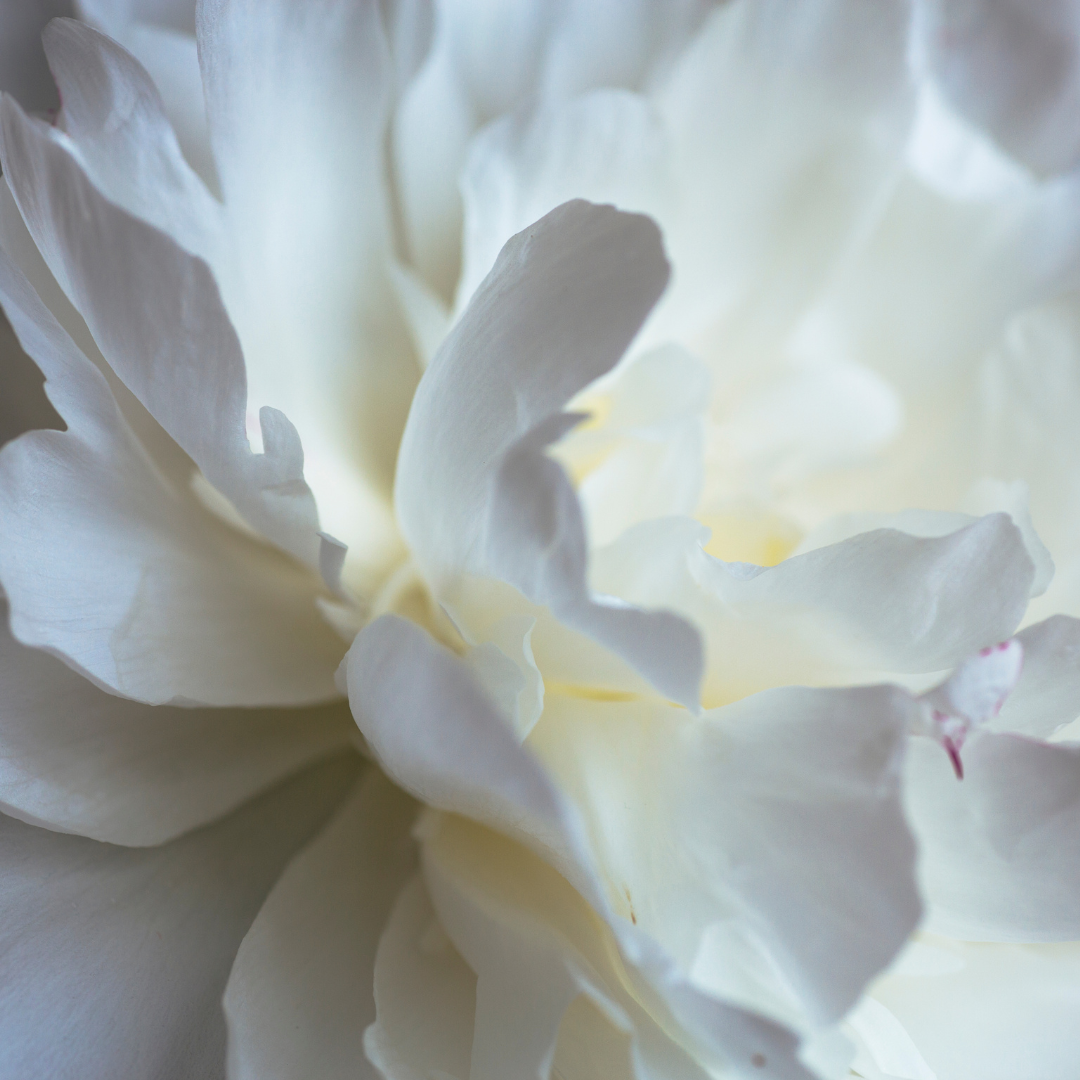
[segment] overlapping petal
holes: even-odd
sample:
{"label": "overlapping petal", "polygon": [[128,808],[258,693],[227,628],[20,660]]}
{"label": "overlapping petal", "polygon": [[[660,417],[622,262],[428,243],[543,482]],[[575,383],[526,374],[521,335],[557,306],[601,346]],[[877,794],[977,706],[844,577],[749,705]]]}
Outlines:
{"label": "overlapping petal", "polygon": [[645,612],[589,595],[585,579],[587,555],[581,510],[568,478],[544,451],[576,422],[560,409],[580,390],[616,365],[667,282],[668,271],[655,226],[643,218],[576,201],[563,206],[513,239],[426,371],[414,400],[399,456],[396,502],[401,528],[417,562],[439,596],[449,599],[465,574],[510,582],[532,602],[549,607],[562,622],[597,640],[627,660],[666,695],[687,704],[696,702],[701,667],[697,633],[680,619],[664,612]]}
{"label": "overlapping petal", "polygon": [[122,418],[103,376],[75,345],[16,268],[0,252],[0,271],[5,309],[25,347],[46,374],[49,397],[68,426],[66,431],[31,432],[5,447],[0,462],[4,513],[0,518],[0,577],[10,602],[12,632],[21,642],[54,651],[102,686],[148,703],[197,702],[212,705],[300,704],[336,697],[332,674],[343,647],[315,608],[319,579],[285,555],[225,524],[186,492],[175,488],[158,472]]}
{"label": "overlapping petal", "polygon": [[218,1073],[226,1035],[220,1000],[238,944],[288,859],[331,814],[357,773],[356,755],[350,754],[314,767],[217,823],[159,848],[135,851],[39,829],[7,817],[0,817],[1,895],[5,912],[0,987],[0,1069],[8,1075],[40,1080],[66,1075],[105,1080],[143,1080],[150,1075],[181,1080]]}
{"label": "overlapping petal", "polygon": [[364,1027],[374,1019],[373,981],[376,949],[396,896],[415,869],[415,851],[408,832],[417,811],[414,803],[375,770],[370,768],[322,831],[290,864],[271,892],[240,947],[223,999],[229,1029],[228,1080],[300,1080],[314,1075],[330,1080],[378,1075],[364,1062]]}

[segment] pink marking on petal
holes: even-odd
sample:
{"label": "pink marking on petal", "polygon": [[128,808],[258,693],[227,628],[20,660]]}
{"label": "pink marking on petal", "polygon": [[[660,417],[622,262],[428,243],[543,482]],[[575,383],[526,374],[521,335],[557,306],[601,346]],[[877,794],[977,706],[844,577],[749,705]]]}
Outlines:
{"label": "pink marking on petal", "polygon": [[948,755],[953,767],[957,780],[963,780],[964,774],[963,766],[958,747],[951,739],[947,738],[943,740],[943,745]]}

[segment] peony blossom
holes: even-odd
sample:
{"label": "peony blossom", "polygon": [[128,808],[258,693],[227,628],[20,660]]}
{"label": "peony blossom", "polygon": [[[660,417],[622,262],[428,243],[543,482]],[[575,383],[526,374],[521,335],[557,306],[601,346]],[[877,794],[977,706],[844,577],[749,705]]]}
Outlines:
{"label": "peony blossom", "polygon": [[1069,463],[1080,417],[1079,31],[1071,4],[941,0],[691,0],[485,4],[463,0],[82,0],[79,19],[50,22],[43,41],[62,106],[52,118],[0,103],[0,302],[23,353],[3,353],[6,405],[0,466],[0,841],[3,953],[0,1076],[458,1080],[693,1080],[742,1076],[797,1080],[1069,1080],[1075,1073],[1080,975],[1080,618],[1080,490]]}

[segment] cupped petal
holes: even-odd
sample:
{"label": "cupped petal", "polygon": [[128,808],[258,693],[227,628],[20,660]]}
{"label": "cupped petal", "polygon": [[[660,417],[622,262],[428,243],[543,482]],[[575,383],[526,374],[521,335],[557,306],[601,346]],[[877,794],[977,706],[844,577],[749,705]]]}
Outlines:
{"label": "cupped petal", "polygon": [[915,848],[901,808],[901,766],[913,702],[903,690],[881,686],[843,690],[780,689],[767,691],[695,719],[669,706],[639,702],[600,702],[549,695],[543,716],[527,742],[582,814],[612,906],[663,944],[698,984],[720,996],[802,1028],[835,1021],[852,1005],[866,983],[890,961],[919,921],[921,910],[915,886]]}
{"label": "cupped petal", "polygon": [[411,410],[400,453],[395,495],[401,529],[421,569],[439,594],[446,597],[464,574],[495,577],[513,584],[535,603],[548,605],[558,618],[604,644],[638,668],[660,691],[685,704],[696,702],[701,650],[694,629],[669,613],[637,611],[590,595],[585,582],[587,551],[580,507],[566,474],[543,451],[573,425],[575,419],[560,410],[574,395],[616,365],[667,283],[668,271],[657,228],[645,218],[572,201],[508,241],[496,265],[425,372]]}
{"label": "cupped petal", "polygon": [[1080,818],[1080,747],[1072,744],[1050,744],[1014,734],[983,732],[972,736],[964,750],[964,780],[958,782],[939,748],[928,740],[913,739],[905,781],[905,805],[920,848],[919,878],[930,911],[930,930],[966,940],[1030,942],[1080,939],[1080,915],[1075,901],[1080,884],[1080,846],[1077,823]]}
{"label": "cupped petal", "polygon": [[322,831],[294,859],[274,887],[241,944],[225,991],[224,1005],[228,1026],[228,1080],[302,1080],[316,1075],[324,1080],[377,1076],[364,1057],[364,1029],[375,1017],[373,985],[376,950],[396,896],[416,868],[415,847],[409,835],[417,805],[376,770],[370,768]]}
{"label": "cupped petal", "polygon": [[1039,174],[1062,173],[1080,163],[1080,123],[1076,122],[1080,104],[1080,6],[1073,0],[1048,0],[1034,5],[1018,0],[922,0],[917,6],[914,40],[919,58],[958,112],[987,131],[1006,150]]}
{"label": "cupped petal", "polygon": [[68,425],[67,431],[31,432],[4,447],[0,460],[0,579],[10,601],[12,634],[21,642],[51,651],[102,686],[143,701],[218,705],[307,704],[337,697],[332,674],[344,647],[314,606],[322,583],[292,559],[228,526],[202,506],[188,490],[173,488],[152,465],[120,415],[104,377],[78,349],[6,256],[0,253],[0,285],[6,310],[23,344],[46,374],[48,396]]}
{"label": "cupped petal", "polygon": [[227,1033],[219,1002],[238,946],[277,877],[292,856],[332,813],[357,774],[357,756],[349,753],[305,771],[221,821],[153,850],[132,850],[43,830],[0,816],[0,891],[4,909],[0,1014],[0,1069],[5,1075],[37,1080],[73,1075],[93,1080],[144,1080],[148,1075],[177,1080],[222,1074]]}
{"label": "cupped petal", "polygon": [[[616,915],[596,874],[587,836],[575,807],[565,799],[532,752],[523,746],[493,701],[488,698],[467,663],[436,643],[420,627],[393,616],[384,616],[360,632],[346,660],[350,702],[362,733],[389,776],[430,806],[464,815],[511,836],[535,853],[574,886],[579,905],[588,905],[616,937],[625,966],[633,970],[637,993],[649,1000],[649,1010],[666,1016],[712,1059],[749,1061],[762,1054],[776,1076],[806,1076],[795,1060],[795,1039],[786,1029],[704,993],[691,983],[664,948],[629,920]],[[548,966],[564,981],[565,971],[557,957]],[[543,1038],[529,1044],[542,1055],[546,1052]]]}
{"label": "cupped petal", "polygon": [[0,684],[5,688],[0,708],[0,811],[35,825],[121,845],[154,845],[215,820],[288,774],[348,744],[351,719],[342,704],[305,710],[216,710],[148,706],[106,694],[48,653],[20,645],[7,630],[6,604],[0,600]]}
{"label": "cupped petal", "polygon": [[111,368],[251,526],[303,561],[317,566],[317,514],[313,497],[303,479],[303,453],[297,433],[284,414],[267,407],[259,413],[266,453],[253,454],[246,435],[247,388],[243,353],[208,266],[160,232],[106,201],[90,182],[59,133],[27,118],[9,97],[2,104],[3,139],[0,148],[5,174],[31,235],[56,278],[84,319]]}
{"label": "cupped petal", "polygon": [[[1020,1077],[1037,1077],[1041,1080],[1071,1080],[1075,1073],[1077,1046],[1072,1020],[1080,1006],[1080,945],[1012,945],[958,942],[930,935],[920,935],[895,969],[874,988],[873,995],[902,1026],[901,1042],[909,1038],[937,1080],[1016,1080]],[[925,1080],[916,1073],[913,1080]]]}
{"label": "cupped petal", "polygon": [[327,529],[353,546],[371,528],[362,499],[350,489],[363,487],[373,497],[389,497],[398,445],[419,370],[389,277],[393,248],[384,143],[393,75],[379,4],[374,0],[319,0],[301,5],[285,0],[209,0],[198,7],[198,42],[210,127],[227,219],[237,256],[238,296],[230,305],[247,355],[255,403],[288,407],[308,450]]}

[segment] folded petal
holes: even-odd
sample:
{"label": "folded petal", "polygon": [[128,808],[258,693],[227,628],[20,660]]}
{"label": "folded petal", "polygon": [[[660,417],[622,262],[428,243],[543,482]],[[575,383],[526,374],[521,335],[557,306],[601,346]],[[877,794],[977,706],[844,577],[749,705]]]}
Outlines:
{"label": "folded petal", "polygon": [[[433,641],[419,626],[387,615],[368,626],[355,641],[346,662],[351,707],[365,739],[388,774],[411,793],[432,806],[465,815],[514,837],[572,884],[582,899],[616,936],[624,964],[633,970],[637,993],[647,1000],[650,1008],[686,1031],[707,1057],[720,1060],[750,1060],[762,1053],[777,1076],[805,1076],[794,1057],[795,1040],[785,1029],[698,990],[664,948],[642,930],[614,912],[594,868],[594,860],[581,819],[528,748],[522,746],[510,724],[484,692],[467,663]],[[546,1054],[544,1038],[554,1039],[553,1029],[522,1046],[522,1053]],[[547,967],[565,990],[566,969],[557,957]],[[503,1047],[496,1023],[490,1034]],[[455,942],[472,965],[472,959],[456,938]],[[557,1026],[561,1013],[547,1012]],[[502,1061],[494,1051],[488,1063]]]}
{"label": "folded petal", "polygon": [[121,46],[85,24],[68,18],[52,21],[44,34],[45,49],[64,104],[57,123],[78,148],[80,161],[93,183],[110,201],[166,233],[188,251],[214,263],[221,247],[221,208],[185,160],[164,109],[160,93],[143,67]]}
{"label": "folded petal", "polygon": [[67,1075],[96,1080],[144,1080],[148,1076],[186,1080],[194,1076],[222,1074],[226,1032],[220,1001],[238,945],[283,867],[335,808],[357,773],[357,758],[350,754],[312,768],[217,823],[154,850],[131,850],[43,830],[0,816],[0,891],[4,913],[0,990],[0,1068],[6,1075],[38,1080]]}
{"label": "folded petal", "polygon": [[633,1074],[643,1080],[676,1075],[698,1079],[708,1075],[703,1068],[754,1071],[755,1075],[803,1080],[811,1075],[795,1060],[793,1037],[781,1028],[755,1016],[711,1003],[715,1010],[712,1046],[691,1029],[673,1037],[673,1014],[617,951],[617,941],[565,879],[522,847],[460,818],[441,817],[428,821],[422,835],[424,877],[442,926],[477,976],[471,1078],[544,1075],[555,1055],[560,1029],[574,1003],[585,994],[629,1042]]}
{"label": "folded petal", "polygon": [[1080,884],[1080,847],[1076,825],[1080,808],[1080,748],[1072,744],[1048,744],[1019,735],[985,732],[972,736],[964,752],[964,780],[958,783],[940,749],[928,740],[913,739],[905,782],[906,809],[920,847],[919,882],[929,905],[931,930],[967,940],[1032,942],[1074,940],[1080,937],[1080,917],[1075,900]]}
{"label": "folded petal", "polygon": [[323,588],[317,578],[290,558],[226,525],[196,500],[190,490],[173,488],[151,463],[119,413],[104,377],[78,349],[6,256],[0,253],[0,292],[22,344],[46,373],[48,396],[68,425],[67,431],[32,432],[4,447],[0,460],[0,578],[10,601],[12,634],[21,642],[53,651],[96,682],[126,696],[153,703],[178,702],[217,705],[304,704],[336,697],[332,674],[342,650],[341,642],[320,617],[314,601]]}
{"label": "folded petal", "polygon": [[409,830],[416,812],[415,804],[374,769],[369,769],[324,829],[296,857],[274,887],[240,946],[225,992],[224,1005],[228,1026],[228,1080],[298,1080],[315,1076],[328,1080],[377,1076],[364,1057],[364,1029],[375,1017],[373,986],[376,949],[395,898],[416,867]]}
{"label": "folded petal", "polygon": [[2,155],[4,171],[31,235],[52,271],[84,319],[111,368],[251,525],[300,559],[317,566],[317,514],[313,498],[303,479],[303,453],[296,431],[282,413],[265,407],[260,415],[266,453],[253,454],[246,436],[247,391],[243,354],[207,264],[182,250],[168,237],[107,202],[90,183],[57,132],[27,118],[9,98],[2,103]]}
{"label": "folded petal", "polygon": [[549,695],[544,714],[528,742],[584,819],[610,902],[622,914],[656,938],[701,985],[725,998],[802,1026],[833,1022],[851,1006],[868,980],[888,963],[918,922],[921,911],[914,878],[915,848],[900,807],[901,764],[912,700],[898,688],[870,687],[845,690],[780,689],[767,691],[695,719],[669,706],[628,702],[599,702]]}
{"label": "folded petal", "polygon": [[33,824],[121,845],[156,845],[218,818],[289,773],[347,744],[351,718],[341,705],[303,710],[187,709],[144,705],[107,694],[47,653],[18,644],[6,626],[6,603],[0,602],[0,684],[5,688],[0,708],[0,811]]}
{"label": "folded petal", "polygon": [[396,502],[401,528],[420,566],[439,594],[446,595],[465,572],[509,581],[535,603],[548,605],[556,616],[628,660],[662,692],[680,702],[695,703],[700,669],[699,643],[693,629],[669,614],[616,607],[590,596],[585,583],[586,546],[581,511],[568,478],[543,451],[574,423],[561,409],[578,391],[616,365],[666,284],[668,272],[656,227],[646,219],[581,202],[568,203],[512,239],[422,378],[412,407],[398,462]]}
{"label": "folded petal", "polygon": [[918,537],[893,529],[876,529],[787,559],[772,567],[722,562],[703,551],[708,530],[690,519],[664,519],[635,526],[615,543],[594,553],[590,578],[593,588],[635,604],[667,607],[700,627],[708,649],[704,700],[718,705],[777,684],[864,679],[869,671],[936,671],[952,666],[974,651],[1008,637],[1024,613],[1034,571],[1020,531],[1006,514],[994,514],[940,537]]}

